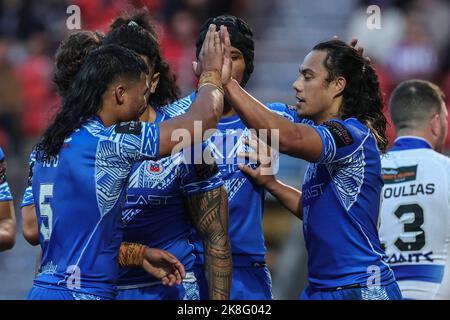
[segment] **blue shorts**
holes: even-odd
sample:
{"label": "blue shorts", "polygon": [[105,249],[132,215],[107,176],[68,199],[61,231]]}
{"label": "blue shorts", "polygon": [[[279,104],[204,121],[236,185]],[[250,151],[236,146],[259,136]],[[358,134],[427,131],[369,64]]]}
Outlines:
{"label": "blue shorts", "polygon": [[[273,300],[272,289],[272,282],[270,272],[266,266],[251,266],[249,267],[233,267],[232,274],[232,283],[230,297],[231,300]],[[207,282],[204,271],[204,265],[194,265],[194,272],[198,282],[200,290],[200,300],[209,300],[209,295]]]}
{"label": "blue shorts", "polygon": [[171,287],[160,284],[153,285],[140,288],[124,289],[120,289],[116,298],[118,300],[199,300],[200,298],[198,285],[196,281],[190,282],[185,282],[181,283],[183,284],[173,286]]}
{"label": "blue shorts", "polygon": [[34,285],[33,286],[27,296],[26,300],[107,300],[106,298],[95,295],[83,293],[75,292],[67,289],[61,288],[50,288]]}
{"label": "blue shorts", "polygon": [[402,295],[397,283],[395,281],[386,285],[370,288],[366,286],[365,287],[349,288],[345,288],[333,290],[321,290],[308,286],[305,288],[300,297],[301,300],[402,300]]}

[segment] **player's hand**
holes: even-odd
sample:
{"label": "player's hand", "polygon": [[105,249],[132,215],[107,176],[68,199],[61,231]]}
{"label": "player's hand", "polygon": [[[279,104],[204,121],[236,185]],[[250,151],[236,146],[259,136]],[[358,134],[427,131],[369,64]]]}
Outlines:
{"label": "player's hand", "polygon": [[185,270],[183,264],[173,255],[167,251],[158,249],[152,248],[147,247],[145,251],[145,255],[143,263],[143,267],[145,271],[146,271],[158,279],[160,279],[162,284],[170,286],[181,284],[183,279],[185,276]]}
{"label": "player's hand", "polygon": [[[223,62],[221,71],[222,79],[222,84],[224,85],[230,81],[231,79],[232,60],[231,57],[231,43],[229,35],[226,26],[221,25],[220,30],[220,38],[222,43],[223,51]],[[200,63],[196,61],[192,61],[192,65],[194,73],[198,78],[200,76],[203,70]]]}
{"label": "player's hand", "polygon": [[225,26],[221,26],[220,32],[221,40],[223,43],[223,56],[222,77],[222,85],[224,86],[230,82],[231,78],[232,65],[231,50],[231,42],[229,34],[227,29]]}
{"label": "player's hand", "polygon": [[356,49],[359,55],[364,58],[364,59],[369,66],[371,64],[371,60],[370,57],[366,56],[364,56],[364,47],[360,46],[357,46],[358,42],[358,39],[355,37],[353,37],[350,43],[350,47],[351,46]]}
{"label": "player's hand", "polygon": [[[364,57],[364,47],[360,46],[357,46],[358,42],[358,38],[354,37],[353,37],[349,44],[352,47],[356,50],[361,57],[363,57],[367,64],[371,65],[371,61],[370,57]],[[332,37],[335,39],[339,39],[339,37],[335,35],[335,36]]]}
{"label": "player's hand", "polygon": [[213,24],[211,24],[206,35],[203,43],[202,48],[199,54],[199,61],[196,69],[196,73],[201,74],[197,71],[213,71],[215,70],[221,72],[223,63],[223,47],[219,32],[215,31],[217,27]]}
{"label": "player's hand", "polygon": [[277,181],[272,171],[272,167],[274,160],[275,151],[270,147],[259,139],[256,136],[252,135],[252,139],[244,138],[244,143],[255,150],[255,152],[239,152],[237,157],[248,159],[253,162],[258,164],[258,168],[254,169],[246,165],[241,163],[238,165],[240,170],[250,177],[257,184],[265,187]]}

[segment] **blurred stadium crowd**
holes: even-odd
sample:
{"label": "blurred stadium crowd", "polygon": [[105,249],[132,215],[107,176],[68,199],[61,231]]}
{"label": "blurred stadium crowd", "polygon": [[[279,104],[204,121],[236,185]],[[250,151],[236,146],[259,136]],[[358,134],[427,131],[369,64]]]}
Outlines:
{"label": "blurred stadium crowd", "polygon": [[[198,30],[207,18],[225,13],[230,13],[246,19],[253,28],[256,42],[255,72],[248,89],[263,101],[281,101],[294,103],[294,95],[290,86],[295,79],[300,62],[307,51],[316,43],[336,35],[347,41],[356,36],[375,66],[381,81],[386,101],[396,84],[406,79],[419,78],[432,81],[440,85],[450,101],[450,2],[446,0],[346,0],[337,2],[326,0],[159,0],[74,0],[70,1],[52,0],[35,1],[29,0],[0,0],[0,144],[7,155],[10,168],[9,180],[17,205],[20,201],[27,174],[27,158],[33,144],[46,127],[60,102],[52,84],[53,56],[60,41],[73,31],[66,28],[67,6],[74,4],[81,8],[82,29],[106,31],[112,19],[130,6],[140,7],[147,6],[154,16],[154,21],[158,29],[163,55],[177,75],[177,81],[184,95],[195,87],[196,80],[192,72],[191,61],[195,59],[195,41]],[[366,22],[370,14],[365,11],[369,5],[378,5],[381,9],[381,30],[368,29]],[[274,247],[285,238],[289,230],[289,222],[275,231],[276,222],[268,230],[267,240],[271,241],[271,234],[277,233]],[[298,186],[302,178],[296,166],[290,166],[288,160],[282,169],[285,174],[296,177],[295,181],[287,181]],[[395,136],[392,124],[388,129],[388,137]],[[277,264],[268,257],[269,266],[274,270]],[[447,136],[447,149],[450,149],[450,140]],[[12,298],[4,295],[0,291],[0,298]],[[277,210],[272,203],[269,210]],[[275,275],[274,283],[275,293],[277,284]],[[29,288],[27,283],[24,292]]]}
{"label": "blurred stadium crowd", "polygon": [[194,49],[197,31],[206,18],[225,12],[235,13],[242,10],[246,1],[174,1],[152,0],[123,1],[119,0],[103,1],[62,1],[48,0],[39,2],[23,0],[13,1],[8,0],[0,2],[0,120],[0,141],[2,146],[11,153],[19,151],[23,139],[38,137],[47,126],[52,109],[59,104],[51,82],[53,63],[53,56],[60,41],[72,31],[65,28],[68,15],[65,9],[71,4],[77,5],[81,8],[82,29],[106,31],[111,20],[130,6],[140,7],[147,6],[154,15],[165,57],[177,74],[180,87],[185,91],[192,89],[195,81],[191,68],[191,61],[195,58]]}
{"label": "blurred stadium crowd", "polygon": [[[20,152],[25,138],[34,141],[47,125],[53,108],[59,104],[51,82],[54,53],[60,41],[72,31],[65,27],[67,5],[76,4],[81,8],[82,28],[105,31],[112,18],[130,6],[147,6],[153,14],[159,32],[164,56],[177,74],[178,82],[184,94],[192,89],[195,82],[190,63],[194,58],[194,48],[197,31],[206,18],[226,12],[254,20],[258,18],[252,10],[262,2],[267,2],[266,6],[277,8],[290,2],[297,3],[301,11],[308,10],[308,1],[277,1],[219,0],[135,0],[131,1],[115,0],[91,1],[84,0],[70,1],[47,0],[38,2],[29,0],[1,0],[0,6],[0,144],[10,153]],[[417,0],[413,1],[399,0],[364,0],[360,1],[343,1],[354,7],[346,21],[347,27],[344,37],[357,36],[376,66],[387,98],[395,85],[405,79],[417,77],[437,82],[450,96],[450,4],[446,0]],[[367,16],[366,8],[374,3],[381,8],[381,30],[372,30],[366,27]],[[257,23],[256,38],[264,38],[264,29],[271,29],[269,24]],[[271,10],[272,14],[283,19],[282,10]],[[302,41],[302,35],[307,31],[297,30],[298,41]],[[303,54],[296,51],[297,64]],[[289,37],[277,40],[286,42],[293,41]],[[392,126],[388,135],[393,136]],[[327,1],[317,1],[324,3],[324,10]],[[327,28],[325,24],[317,28]]]}

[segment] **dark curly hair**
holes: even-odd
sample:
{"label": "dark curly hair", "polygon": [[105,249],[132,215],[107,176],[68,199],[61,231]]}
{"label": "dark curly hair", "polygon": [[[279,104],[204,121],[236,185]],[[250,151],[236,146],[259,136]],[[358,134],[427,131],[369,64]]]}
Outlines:
{"label": "dark curly hair", "polygon": [[56,116],[54,121],[46,130],[35,148],[37,160],[48,161],[54,160],[60,151],[65,139],[75,130],[81,126],[87,119],[95,115],[100,111],[102,103],[102,97],[104,93],[112,83],[121,77],[125,77],[131,80],[140,79],[141,73],[149,73],[148,67],[143,59],[133,51],[117,45],[106,45],[93,50],[89,53],[84,62],[75,76],[71,85],[64,95],[62,107]]}
{"label": "dark curly hair", "polygon": [[355,117],[361,122],[368,126],[376,137],[378,147],[382,153],[385,153],[388,142],[386,135],[386,119],[383,113],[384,105],[378,77],[373,67],[369,65],[366,61],[354,48],[342,41],[333,39],[328,41],[317,44],[312,50],[328,52],[323,64],[328,72],[328,76],[326,80],[329,83],[341,76],[346,79],[346,85],[343,94],[343,103],[340,108],[340,115],[344,120],[351,117]]}
{"label": "dark curly hair", "polygon": [[87,31],[80,31],[69,36],[66,40],[62,41],[55,55],[55,70],[53,80],[53,82],[59,95],[63,97],[65,96],[75,76],[89,53],[94,49],[99,47],[103,38],[103,35],[97,32]]}
{"label": "dark curly hair", "polygon": [[152,21],[151,13],[150,15],[147,6],[139,9],[132,9],[123,13],[122,15],[113,20],[113,21],[110,25],[110,29],[112,30],[124,25],[128,25],[132,20],[141,27],[150,33],[153,37],[157,39],[156,29]]}
{"label": "dark curly hair", "polygon": [[[104,43],[115,43],[126,47],[140,54],[148,56],[150,61],[153,64],[154,72],[160,72],[160,78],[154,94],[150,96],[149,103],[159,106],[163,106],[180,98],[180,90],[176,83],[176,76],[171,72],[169,64],[163,60],[161,53],[156,31],[152,22],[152,18],[147,8],[145,7],[140,9],[134,9],[123,14],[115,19],[110,26],[111,30],[105,38]],[[142,30],[146,31],[147,35],[143,34]]]}

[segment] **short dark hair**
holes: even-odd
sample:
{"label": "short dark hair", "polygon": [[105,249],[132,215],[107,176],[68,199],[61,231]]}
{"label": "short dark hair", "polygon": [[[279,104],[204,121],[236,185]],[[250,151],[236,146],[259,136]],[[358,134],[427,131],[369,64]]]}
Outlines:
{"label": "short dark hair", "polygon": [[438,86],[428,81],[416,79],[401,82],[394,90],[390,99],[390,113],[395,127],[397,131],[403,129],[416,127],[428,119],[432,115],[441,111],[441,106],[445,98],[444,94]]}

